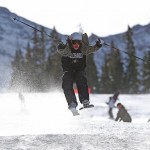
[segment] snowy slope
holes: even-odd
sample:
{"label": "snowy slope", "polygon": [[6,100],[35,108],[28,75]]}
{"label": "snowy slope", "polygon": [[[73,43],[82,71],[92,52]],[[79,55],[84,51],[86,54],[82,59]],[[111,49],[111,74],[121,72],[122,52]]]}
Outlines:
{"label": "snowy slope", "polygon": [[[108,108],[105,103],[110,95],[91,95],[91,102],[96,106],[93,108],[80,111],[80,116],[72,116],[71,112],[67,109],[67,105],[63,93],[57,93],[33,94],[28,94],[24,93],[25,99],[25,106],[26,107],[22,108],[20,100],[18,98],[18,94],[14,93],[8,94],[0,94],[0,121],[1,119],[0,128],[0,149],[4,150],[8,149],[13,150],[69,150],[118,150],[122,149],[129,150],[150,150],[150,123],[147,122],[150,116],[149,105],[150,107],[150,95],[120,95],[119,99],[125,106],[132,117],[133,121],[132,123],[116,122],[108,118]],[[114,108],[113,112],[116,117],[117,108]],[[78,108],[81,106],[80,103]]]}

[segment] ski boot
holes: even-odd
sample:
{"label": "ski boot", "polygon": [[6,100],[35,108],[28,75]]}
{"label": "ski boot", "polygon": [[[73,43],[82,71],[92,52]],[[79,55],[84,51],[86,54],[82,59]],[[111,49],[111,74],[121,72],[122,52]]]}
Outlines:
{"label": "ski boot", "polygon": [[89,100],[85,100],[81,103],[83,104],[83,108],[82,106],[79,110],[81,110],[85,108],[90,108],[95,106],[92,104],[90,104]]}
{"label": "ski boot", "polygon": [[72,112],[73,116],[75,116],[80,115],[76,109],[77,108],[72,107],[68,109]]}

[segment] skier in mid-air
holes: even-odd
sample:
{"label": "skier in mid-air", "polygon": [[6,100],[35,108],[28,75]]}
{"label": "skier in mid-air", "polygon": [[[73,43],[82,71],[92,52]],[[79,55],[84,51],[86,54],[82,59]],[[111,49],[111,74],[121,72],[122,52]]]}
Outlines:
{"label": "skier in mid-air", "polygon": [[86,33],[82,34],[78,33],[79,32],[74,32],[69,36],[65,42],[60,42],[57,47],[57,49],[58,53],[62,55],[61,59],[63,71],[62,86],[66,98],[67,104],[68,102],[68,107],[74,115],[78,115],[79,114],[76,109],[77,105],[78,105],[76,97],[74,92],[73,85],[75,82],[78,90],[79,98],[80,103],[84,105],[82,106],[85,108],[91,107],[89,99],[88,87],[85,70],[86,66],[86,55],[98,51],[101,46],[102,46],[103,42],[103,40],[97,39],[94,46],[89,45],[89,41],[88,37]]}

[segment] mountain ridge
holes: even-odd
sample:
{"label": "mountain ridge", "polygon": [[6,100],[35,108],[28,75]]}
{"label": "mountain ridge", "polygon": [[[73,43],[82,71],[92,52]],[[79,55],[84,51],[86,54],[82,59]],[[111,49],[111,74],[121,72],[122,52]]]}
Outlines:
{"label": "mountain ridge", "polygon": [[[14,13],[10,12],[7,8],[3,7],[0,7],[0,23],[1,21],[0,28],[0,61],[1,59],[0,64],[1,66],[0,71],[4,73],[0,75],[0,80],[1,84],[0,87],[0,91],[4,91],[8,87],[11,75],[12,70],[11,67],[11,62],[14,55],[15,55],[16,49],[21,47],[22,50],[25,50],[28,42],[31,37],[33,30],[33,29],[24,25],[13,20],[13,16],[18,18],[22,21],[32,26],[41,27],[41,26],[45,28],[46,33],[50,33],[53,30],[48,28],[41,25],[39,25],[20,16]],[[142,58],[143,58],[145,52],[150,50],[150,23],[146,25],[139,25],[139,24],[132,27],[133,33],[133,40],[135,45],[136,51],[136,55]],[[99,37],[101,38],[107,43],[111,43],[111,41],[113,41],[118,49],[123,50],[126,48],[126,45],[124,37],[126,30],[125,32],[113,35],[111,35],[104,37]],[[94,57],[96,65],[98,69],[99,74],[101,74],[101,69],[100,69],[103,63],[103,58],[105,53],[111,49],[108,47],[103,46],[99,51],[94,54]],[[97,34],[93,34],[89,37],[90,43],[94,43],[95,41],[99,36],[95,35]],[[126,57],[126,55],[122,53],[122,57]],[[140,64],[142,63],[139,59],[138,62]]]}

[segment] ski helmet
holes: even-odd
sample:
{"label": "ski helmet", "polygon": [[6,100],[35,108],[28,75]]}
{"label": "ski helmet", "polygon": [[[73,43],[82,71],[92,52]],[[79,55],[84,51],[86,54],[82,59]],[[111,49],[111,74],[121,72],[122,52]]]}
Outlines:
{"label": "ski helmet", "polygon": [[82,39],[82,35],[80,33],[76,32],[72,33],[70,36],[70,40],[76,40],[81,41]]}

